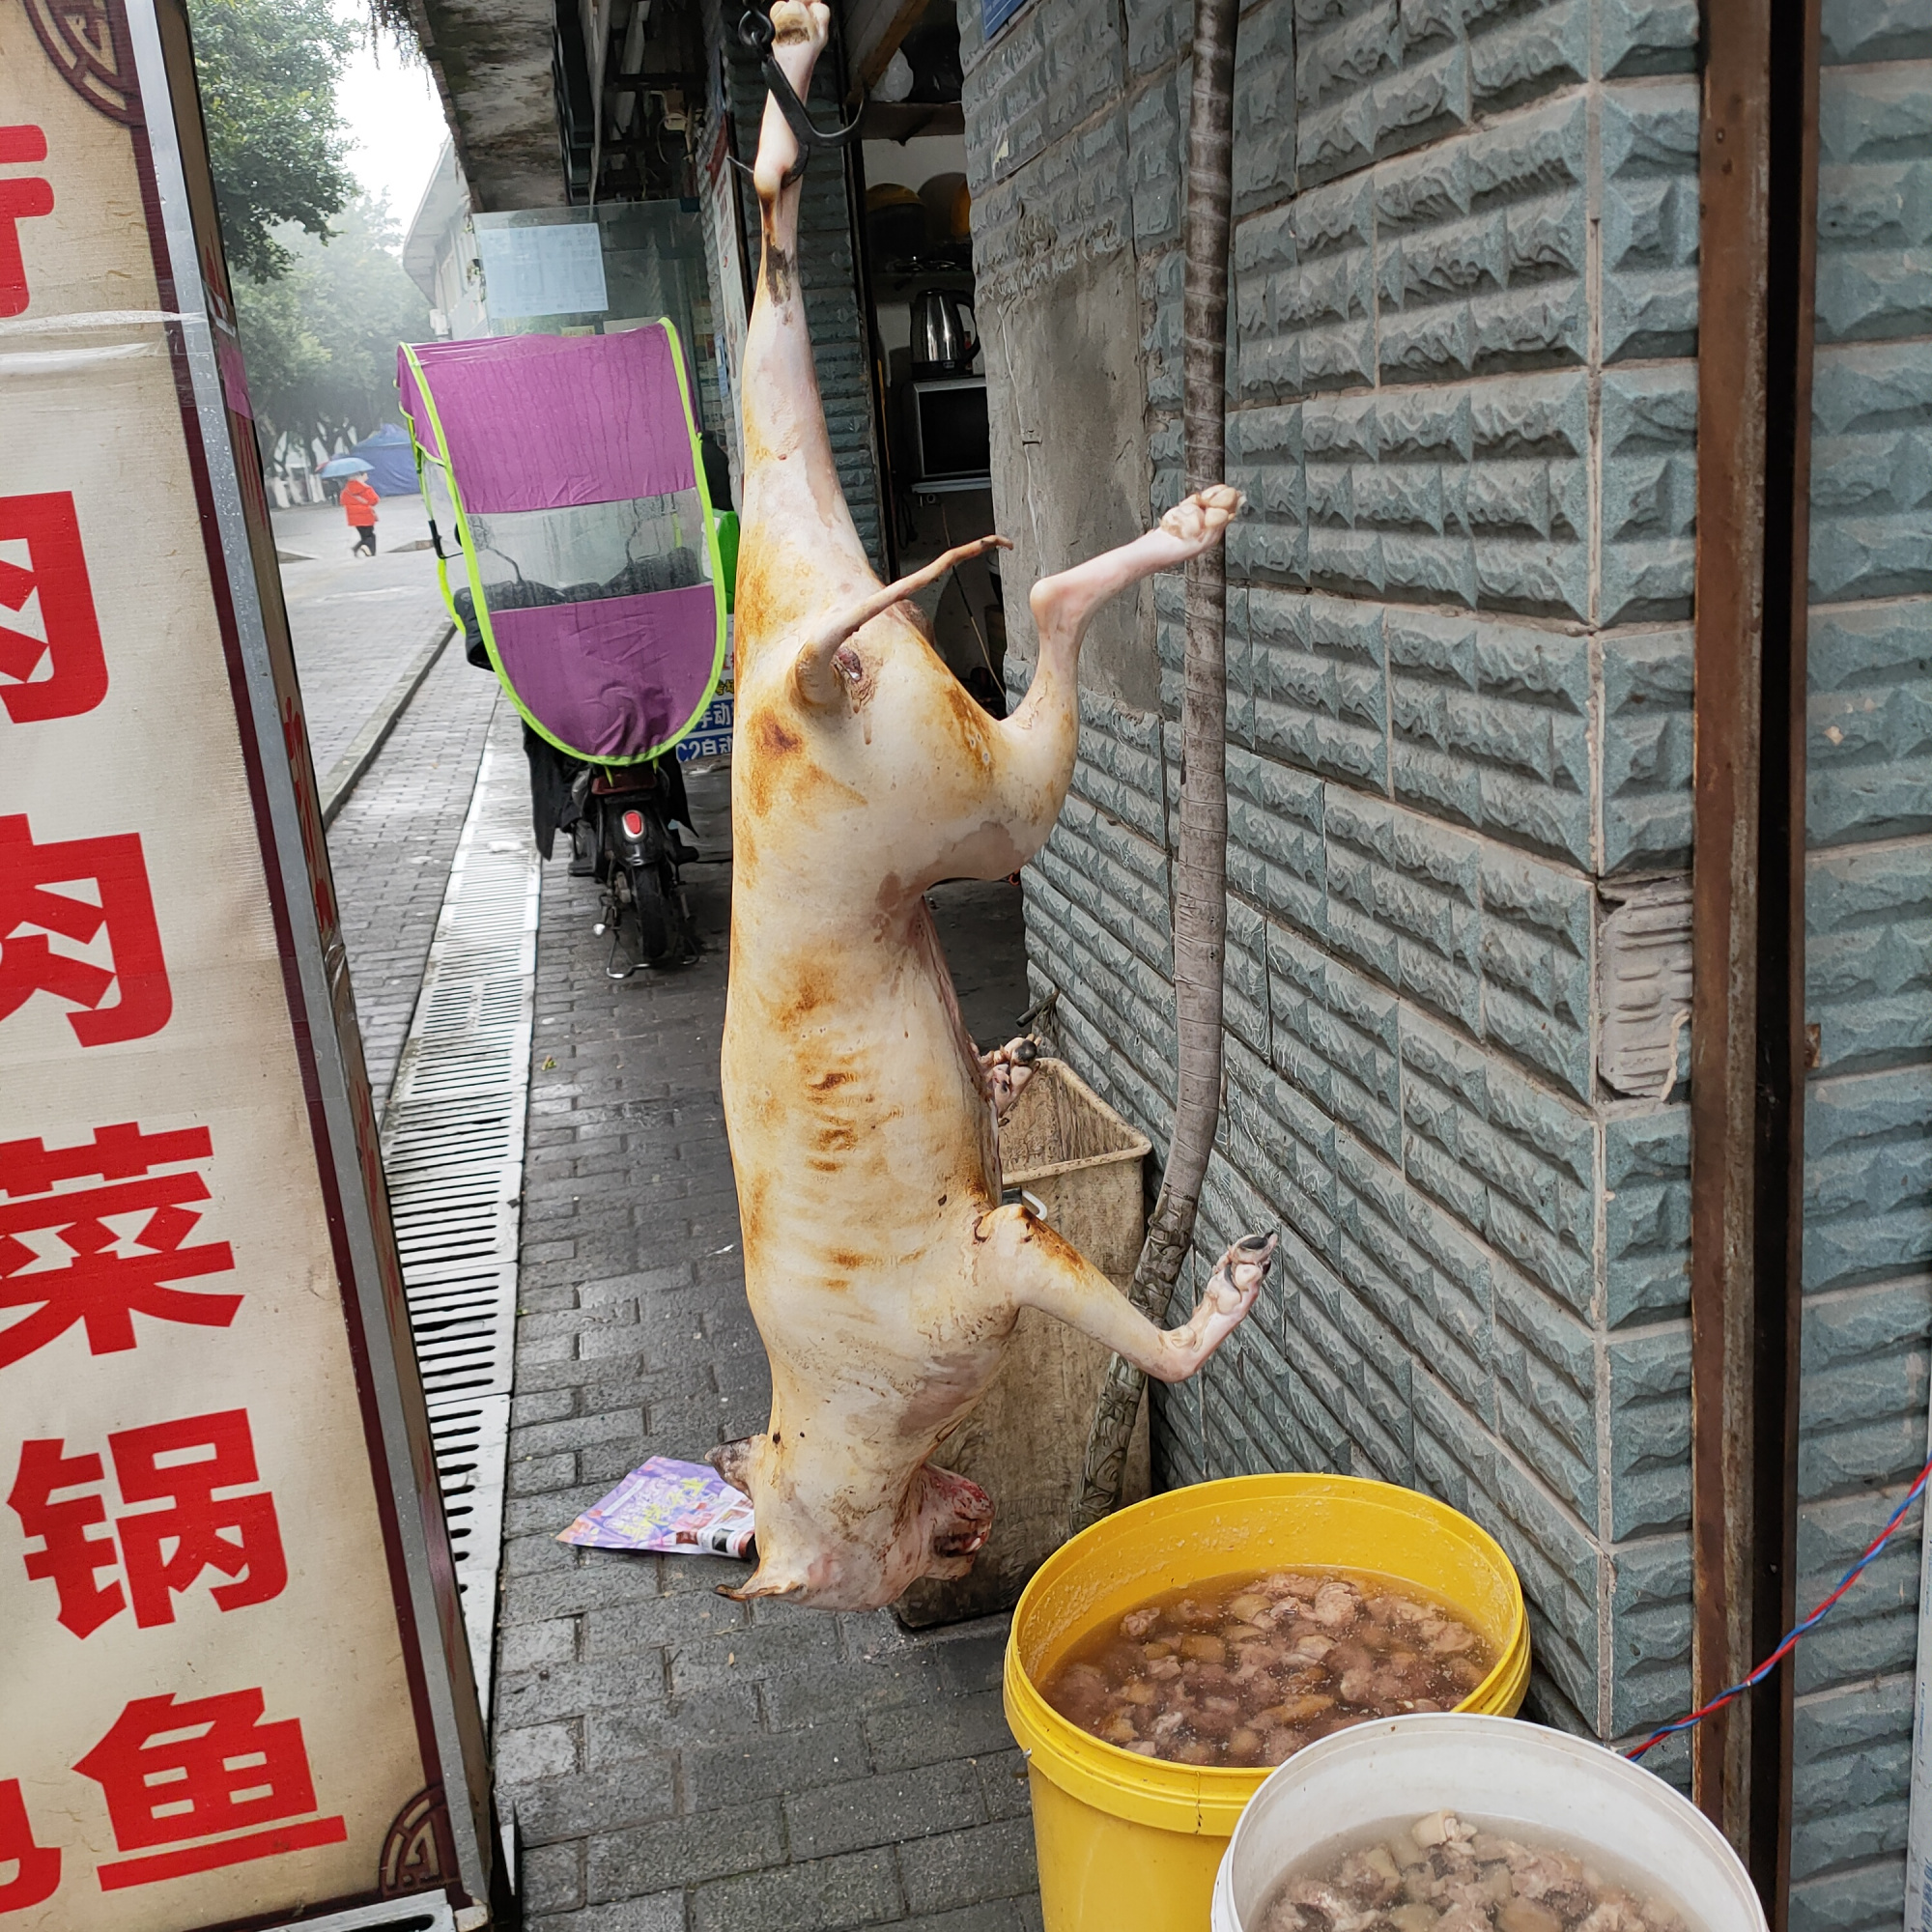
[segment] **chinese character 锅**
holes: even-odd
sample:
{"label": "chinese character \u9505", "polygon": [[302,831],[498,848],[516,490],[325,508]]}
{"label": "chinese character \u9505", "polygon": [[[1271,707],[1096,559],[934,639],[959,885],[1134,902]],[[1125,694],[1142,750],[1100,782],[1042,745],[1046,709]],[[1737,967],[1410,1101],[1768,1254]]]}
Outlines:
{"label": "chinese character \u9505", "polygon": [[[29,304],[30,295],[18,224],[24,219],[50,214],[55,203],[51,183],[39,177],[0,177],[0,318],[21,314]],[[35,125],[0,126],[0,165],[43,162],[47,156],[47,146],[43,130]]]}
{"label": "chinese character \u9505", "polygon": [[[25,724],[79,715],[99,705],[107,691],[108,676],[74,502],[70,493],[0,497],[0,552],[9,544],[25,546],[26,561],[15,563],[0,553],[0,611],[19,613],[15,622],[0,618],[0,703],[14,723]],[[44,659],[49,674],[33,676]]]}
{"label": "chinese character \u9505", "polygon": [[[174,1622],[173,1597],[189,1591],[208,1568],[232,1580],[213,1586],[210,1594],[222,1612],[271,1600],[286,1587],[287,1571],[272,1496],[261,1489],[238,1495],[214,1494],[259,1482],[247,1414],[236,1409],[110,1434],[107,1440],[124,1504],[159,1505],[118,1515],[111,1531],[96,1537],[108,1513],[98,1492],[56,1498],[57,1492],[102,1483],[103,1463],[98,1453],[68,1454],[61,1439],[27,1439],[8,1500],[26,1536],[43,1542],[24,1558],[28,1577],[54,1581],[61,1623],[82,1639],[123,1610],[130,1597],[137,1626],[147,1628]],[[118,1564],[127,1581],[97,1581],[98,1574]]]}
{"label": "chinese character \u9505", "polygon": [[[88,1009],[68,1014],[69,1024],[84,1047],[143,1038],[167,1025],[172,1002],[139,834],[125,834],[36,844],[25,814],[0,814],[0,1023],[41,991]],[[49,934],[84,946],[104,930],[111,950],[111,969],[49,947]],[[96,902],[53,888],[59,884],[93,888]],[[110,987],[119,987],[118,1002],[102,1007]]]}
{"label": "chinese character \u9505", "polygon": [[[228,1242],[187,1242],[210,1192],[200,1173],[160,1171],[209,1159],[213,1142],[205,1127],[144,1134],[134,1122],[99,1128],[90,1143],[71,1149],[49,1149],[38,1138],[0,1144],[0,1320],[13,1310],[28,1311],[0,1330],[0,1371],[41,1349],[76,1324],[83,1326],[93,1355],[121,1351],[136,1347],[134,1317],[210,1327],[229,1326],[242,1302],[241,1294],[190,1291],[171,1284],[235,1268]],[[60,1182],[96,1179],[104,1184],[60,1189]]]}
{"label": "chinese character \u9505", "polygon": [[73,1767],[101,1785],[119,1850],[145,1855],[101,1863],[96,1874],[102,1889],[111,1891],[347,1839],[343,1817],[313,1817],[318,1805],[299,1722],[293,1719],[264,1722],[265,1694],[258,1689],[185,1700],[167,1694],[131,1700],[106,1736]]}

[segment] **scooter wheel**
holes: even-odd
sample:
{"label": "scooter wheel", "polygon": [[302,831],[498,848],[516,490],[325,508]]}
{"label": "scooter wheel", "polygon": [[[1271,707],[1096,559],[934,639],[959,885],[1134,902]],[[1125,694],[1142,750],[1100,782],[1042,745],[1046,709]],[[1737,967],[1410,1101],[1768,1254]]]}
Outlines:
{"label": "scooter wheel", "polygon": [[671,912],[662,881],[652,866],[625,867],[633,912],[639,930],[639,958],[645,964],[656,966],[666,962],[673,948],[673,925]]}

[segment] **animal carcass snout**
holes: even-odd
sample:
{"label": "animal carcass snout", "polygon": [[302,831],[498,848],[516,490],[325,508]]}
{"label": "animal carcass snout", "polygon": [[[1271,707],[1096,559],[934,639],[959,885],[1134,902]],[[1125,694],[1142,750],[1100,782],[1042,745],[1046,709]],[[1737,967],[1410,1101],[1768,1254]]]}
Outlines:
{"label": "animal carcass snout", "polygon": [[990,1534],[996,1507],[991,1497],[978,1485],[964,1477],[927,1463],[922,1471],[923,1486],[920,1519],[928,1556],[922,1573],[927,1577],[953,1577],[965,1576]]}

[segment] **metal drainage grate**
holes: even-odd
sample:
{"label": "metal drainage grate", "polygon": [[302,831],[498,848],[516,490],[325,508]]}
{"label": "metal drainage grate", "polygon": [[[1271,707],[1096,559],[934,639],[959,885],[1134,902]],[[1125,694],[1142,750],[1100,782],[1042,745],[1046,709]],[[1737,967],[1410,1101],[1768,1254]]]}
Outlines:
{"label": "metal drainage grate", "polygon": [[540,867],[528,827],[528,792],[515,712],[499,701],[492,722],[382,1132],[384,1170],[475,1675],[488,1709],[512,1382],[523,1160],[533,1012]]}

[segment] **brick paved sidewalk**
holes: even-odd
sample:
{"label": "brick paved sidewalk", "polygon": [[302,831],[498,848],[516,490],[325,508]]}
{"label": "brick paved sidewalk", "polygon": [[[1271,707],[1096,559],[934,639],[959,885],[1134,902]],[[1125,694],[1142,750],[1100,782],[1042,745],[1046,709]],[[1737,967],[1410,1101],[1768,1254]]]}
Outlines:
{"label": "brick paved sidewalk", "polygon": [[[554,1533],[651,1453],[689,1458],[764,1423],[769,1396],[765,1360],[744,1298],[735,1201],[718,1087],[729,870],[710,865],[689,874],[709,952],[689,973],[611,982],[590,883],[567,878],[560,844],[545,877],[495,1733],[499,1791],[521,1827],[525,1907],[533,1932],[808,1932],[877,1924],[942,1932],[1016,1932],[1038,1923],[1026,1782],[999,1707],[1005,1619],[912,1637],[887,1614],[831,1615],[776,1604],[734,1605],[710,1587],[747,1573],[722,1559],[629,1556],[558,1545]],[[726,850],[725,778],[695,781],[693,810],[706,853]]]}
{"label": "brick paved sidewalk", "polygon": [[380,1118],[409,1028],[498,691],[494,676],[474,669],[454,647],[445,650],[327,833],[328,849],[373,1097]]}

